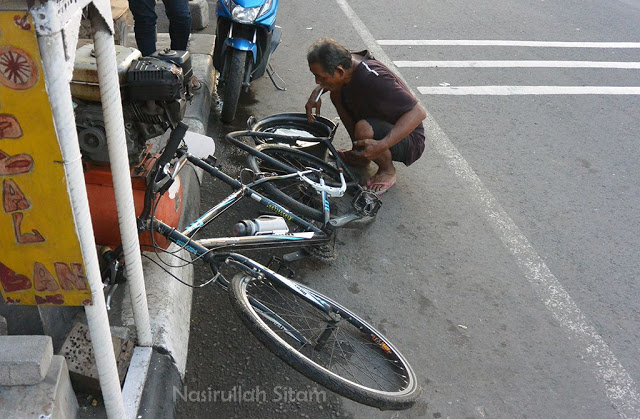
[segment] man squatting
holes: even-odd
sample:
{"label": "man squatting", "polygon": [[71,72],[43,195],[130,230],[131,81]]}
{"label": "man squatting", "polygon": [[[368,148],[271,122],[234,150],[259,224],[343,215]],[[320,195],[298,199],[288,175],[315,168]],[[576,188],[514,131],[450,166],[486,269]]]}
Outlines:
{"label": "man squatting", "polygon": [[407,167],[421,156],[425,147],[425,137],[422,122],[427,116],[424,108],[401,79],[382,63],[374,59],[367,51],[351,52],[343,45],[332,39],[322,37],[310,47],[307,56],[309,68],[315,77],[316,87],[311,94],[305,106],[307,117],[310,122],[314,121],[315,115],[319,115],[322,101],[320,97],[326,91],[330,92],[330,98],[352,141],[352,149],[339,151],[344,161],[351,166],[367,166],[372,160],[378,167],[378,171],[366,182],[366,188],[380,196],[396,183],[396,170],[392,161],[403,162]]}

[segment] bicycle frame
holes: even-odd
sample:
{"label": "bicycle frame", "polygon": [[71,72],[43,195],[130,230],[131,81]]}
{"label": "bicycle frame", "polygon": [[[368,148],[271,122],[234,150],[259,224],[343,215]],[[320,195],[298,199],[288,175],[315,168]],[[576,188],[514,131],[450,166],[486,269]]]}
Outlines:
{"label": "bicycle frame", "polygon": [[188,155],[184,150],[177,150],[177,156],[186,155],[189,162],[231,186],[235,191],[190,224],[182,233],[186,237],[191,241],[191,237],[201,228],[207,225],[228,209],[245,197],[251,198],[271,211],[301,227],[306,231],[296,233],[278,234],[269,234],[254,236],[224,237],[198,240],[199,244],[209,249],[219,249],[231,247],[241,249],[246,249],[259,246],[277,245],[281,247],[300,246],[302,241],[306,245],[322,244],[328,241],[329,235],[324,231],[313,224],[299,217],[281,205],[257,192],[253,188],[263,183],[299,175],[274,176],[269,178],[263,178],[246,185],[237,180],[232,178],[215,167],[198,158]]}
{"label": "bicycle frame", "polygon": [[[156,194],[162,194],[168,190],[179,170],[187,161],[227,184],[234,190],[230,195],[190,224],[181,234],[158,221],[159,232],[170,240],[194,254],[203,255],[190,249],[195,242],[193,235],[243,198],[248,196],[271,211],[302,228],[302,232],[279,234],[269,234],[250,236],[221,237],[197,241],[198,245],[208,249],[218,251],[231,248],[241,250],[267,246],[280,247],[300,247],[326,244],[330,239],[330,231],[338,225],[329,217],[330,205],[325,193],[322,194],[325,223],[320,228],[293,213],[285,207],[257,192],[253,188],[261,184],[291,177],[300,177],[304,174],[284,164],[285,170],[295,172],[284,175],[261,178],[246,185],[228,175],[202,159],[189,155],[188,152],[178,147],[186,132],[187,126],[180,122],[172,132],[163,152],[157,161],[145,194],[144,207],[139,219],[139,230],[155,230],[155,222],[149,223],[147,219],[151,213],[152,202]],[[259,151],[253,150],[258,156],[280,163]],[[177,161],[172,169],[169,165],[170,161],[177,156]]]}

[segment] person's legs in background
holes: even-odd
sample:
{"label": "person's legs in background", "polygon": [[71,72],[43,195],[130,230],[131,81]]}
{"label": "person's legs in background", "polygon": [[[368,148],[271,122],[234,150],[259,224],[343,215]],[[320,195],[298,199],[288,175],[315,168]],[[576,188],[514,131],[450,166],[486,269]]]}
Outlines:
{"label": "person's legs in background", "polygon": [[191,17],[188,0],[163,0],[167,16],[169,20],[169,31],[171,42],[171,49],[176,50],[187,50],[187,47],[191,30]]}
{"label": "person's legs in background", "polygon": [[[378,167],[378,171],[367,181],[365,188],[379,195],[383,194],[396,183],[396,170],[393,164],[393,154],[392,150],[395,146],[390,149],[386,150],[373,160]],[[392,127],[391,124],[373,119],[369,120],[364,119],[356,122],[354,136],[356,140],[372,139],[379,140],[385,137]]]}
{"label": "person's legs in background", "polygon": [[134,18],[134,30],[137,45],[143,56],[150,56],[156,49],[156,29],[157,15],[155,11],[155,0],[129,0],[129,6]]}

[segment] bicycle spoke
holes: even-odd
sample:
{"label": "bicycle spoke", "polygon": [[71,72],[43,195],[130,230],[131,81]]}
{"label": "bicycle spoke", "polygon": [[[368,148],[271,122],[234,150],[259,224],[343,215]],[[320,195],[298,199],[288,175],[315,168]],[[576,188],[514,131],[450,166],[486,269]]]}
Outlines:
{"label": "bicycle spoke", "polygon": [[[333,332],[334,336],[327,341],[332,347],[329,358],[325,366],[330,370],[345,370],[352,378],[352,379],[360,384],[374,383],[378,388],[388,388],[393,381],[385,377],[376,364],[381,362],[386,363],[391,362],[381,354],[382,350],[376,344],[364,341],[365,336],[357,343],[372,349],[365,354],[363,350],[359,350],[352,343],[353,339],[343,333],[341,328],[338,328]],[[308,317],[299,315],[291,316],[290,314],[285,317],[292,324],[296,323],[292,319],[304,321],[307,327],[300,327],[296,326],[296,330],[302,333],[309,332],[313,335],[317,336],[321,334],[324,329],[323,325],[326,325],[326,319],[313,319],[323,322],[313,328],[308,321]],[[351,359],[351,362],[346,365],[334,364],[336,347],[342,360]],[[394,376],[406,382],[406,377],[393,370],[392,372]],[[312,349],[308,349],[306,353],[313,357],[316,351]],[[345,349],[344,344],[348,344],[350,349]]]}

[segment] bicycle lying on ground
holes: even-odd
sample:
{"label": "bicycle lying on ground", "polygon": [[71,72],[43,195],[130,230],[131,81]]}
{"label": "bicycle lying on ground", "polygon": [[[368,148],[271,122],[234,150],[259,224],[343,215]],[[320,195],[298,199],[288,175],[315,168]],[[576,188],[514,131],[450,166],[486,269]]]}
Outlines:
{"label": "bicycle lying on ground", "polygon": [[[337,302],[241,254],[230,251],[255,247],[315,246],[327,244],[334,230],[354,220],[374,216],[380,206],[376,196],[354,184],[348,185],[340,160],[335,168],[318,163],[312,156],[300,151],[288,153],[282,150],[269,154],[252,147],[245,148],[261,167],[278,168],[280,174],[268,175],[262,170],[257,173],[257,179],[244,183],[232,178],[217,168],[211,158],[204,160],[191,155],[180,144],[187,128],[182,122],[173,131],[163,152],[156,162],[145,196],[145,207],[139,219],[140,230],[159,234],[211,267],[214,276],[206,283],[215,282],[229,291],[232,305],[246,327],[271,351],[285,362],[312,380],[341,395],[357,402],[382,409],[406,409],[413,405],[420,392],[415,373],[406,360],[393,344],[370,324]],[[192,223],[182,232],[154,218],[154,208],[187,161],[232,187],[232,193]],[[243,197],[250,197],[276,216],[293,224],[296,231],[290,231],[284,223],[271,223],[272,229],[259,232],[255,235],[195,240],[196,233]],[[302,206],[314,209],[315,216],[297,214],[280,203],[261,194],[255,190],[269,184]],[[332,214],[331,197],[338,197],[350,189],[353,195],[351,210],[344,214]],[[307,195],[312,190],[315,198],[301,203],[298,196],[291,198],[292,184]],[[235,144],[237,136],[259,134],[249,131],[229,134],[226,138]],[[222,273],[223,268],[238,272],[229,281]]]}

